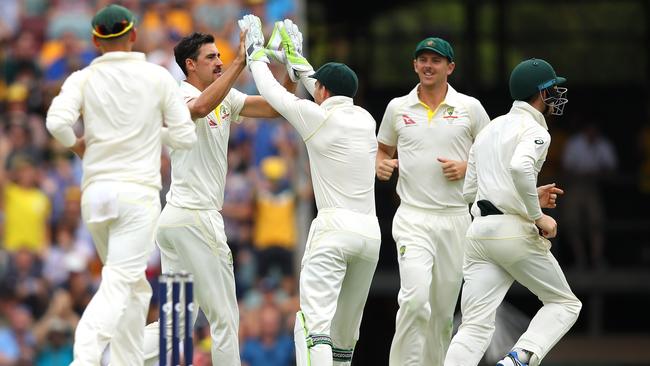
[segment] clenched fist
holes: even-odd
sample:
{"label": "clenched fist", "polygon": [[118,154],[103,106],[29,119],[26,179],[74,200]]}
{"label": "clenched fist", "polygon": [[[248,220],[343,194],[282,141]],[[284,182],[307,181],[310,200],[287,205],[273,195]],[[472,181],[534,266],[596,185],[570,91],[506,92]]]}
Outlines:
{"label": "clenched fist", "polygon": [[386,181],[390,179],[395,168],[398,168],[398,159],[383,159],[377,164],[376,169],[376,173],[379,180]]}

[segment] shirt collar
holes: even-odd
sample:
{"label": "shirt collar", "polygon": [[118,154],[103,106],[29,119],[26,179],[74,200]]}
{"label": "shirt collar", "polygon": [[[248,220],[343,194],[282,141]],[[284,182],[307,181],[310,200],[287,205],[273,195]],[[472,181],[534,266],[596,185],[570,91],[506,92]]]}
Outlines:
{"label": "shirt collar", "polygon": [[[447,84],[448,87],[446,96],[440,105],[445,105],[453,107],[458,107],[460,103],[459,104],[458,92],[449,84]],[[409,105],[418,105],[421,103],[418,94],[418,89],[420,85],[419,82],[411,91],[408,96],[408,101]]]}
{"label": "shirt collar", "polygon": [[527,113],[531,115],[541,126],[548,130],[548,127],[543,114],[538,110],[525,101],[513,101],[513,105],[511,109],[511,112]]}
{"label": "shirt collar", "polygon": [[198,93],[196,94],[201,94],[201,91],[192,84],[190,83],[186,80],[182,80],[181,82],[181,86],[185,88],[187,88],[193,92]]}
{"label": "shirt collar", "polygon": [[96,64],[102,62],[120,60],[130,60],[145,61],[146,59],[145,54],[140,52],[133,52],[116,51],[112,52],[108,52],[94,59],[91,63],[91,65]]}
{"label": "shirt collar", "polygon": [[320,106],[326,110],[328,111],[338,107],[341,106],[349,105],[353,105],[353,99],[349,97],[343,96],[332,96],[323,101]]}

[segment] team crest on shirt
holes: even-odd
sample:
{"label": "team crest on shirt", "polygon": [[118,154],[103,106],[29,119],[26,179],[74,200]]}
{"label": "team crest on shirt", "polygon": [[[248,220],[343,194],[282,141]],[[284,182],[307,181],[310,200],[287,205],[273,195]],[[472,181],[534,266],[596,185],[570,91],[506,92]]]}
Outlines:
{"label": "team crest on shirt", "polygon": [[229,122],[230,118],[230,112],[227,106],[221,104],[214,109],[213,113],[210,113],[207,117],[208,124],[210,128],[220,128],[225,122]]}
{"label": "team crest on shirt", "polygon": [[225,105],[221,105],[221,107],[219,110],[219,114],[221,121],[226,122],[230,120],[230,113],[229,108]]}
{"label": "team crest on shirt", "polygon": [[402,119],[403,121],[405,126],[413,125],[417,124],[416,123],[412,118],[405,114],[402,115]]}
{"label": "team crest on shirt", "polygon": [[401,258],[403,258],[405,254],[406,250],[406,247],[407,246],[403,245],[399,248],[399,254]]}
{"label": "team crest on shirt", "polygon": [[455,109],[453,106],[448,106],[445,111],[443,115],[443,118],[448,119],[453,119],[458,118],[458,115],[454,115]]}

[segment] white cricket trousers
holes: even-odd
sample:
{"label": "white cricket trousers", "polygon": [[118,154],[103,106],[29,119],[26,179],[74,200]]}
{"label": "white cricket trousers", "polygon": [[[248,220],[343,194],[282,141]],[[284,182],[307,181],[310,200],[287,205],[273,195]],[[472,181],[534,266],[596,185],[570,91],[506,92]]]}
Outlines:
{"label": "white cricket trousers", "polygon": [[154,231],[160,211],[159,193],[157,189],[132,183],[114,182],[92,182],[84,189],[81,202],[82,216],[92,236],[98,254],[103,264],[101,284],[85,310],[77,327],[75,334],[73,366],[98,366],[105,348],[110,344],[110,356],[112,365],[139,366],[143,365],[143,330],[152,292],[145,276],[147,261],[154,248]]}
{"label": "white cricket trousers", "polygon": [[[222,215],[216,210],[196,210],[181,208],[167,204],[161,213],[157,235],[157,243],[161,252],[162,273],[185,271],[192,274],[194,282],[194,309],[192,323],[193,325],[201,308],[210,324],[212,365],[236,366],[240,365],[238,335],[239,315],[235,289],[232,254],[227,244]],[[145,365],[157,365],[159,356],[159,322],[148,324],[145,330]],[[171,327],[171,317],[168,317],[167,327]],[[171,340],[167,340],[168,347],[171,351]]]}
{"label": "white cricket trousers", "polygon": [[[462,322],[457,333],[453,339],[445,360],[445,366],[474,366],[479,363],[489,344],[494,333],[496,311],[514,280],[526,287],[540,299],[543,305],[530,322],[528,329],[513,346],[533,352],[537,361],[541,361],[550,350],[577,320],[581,307],[581,303],[572,292],[558,263],[550,251],[550,242],[539,235],[533,235],[514,237],[507,234],[519,235],[524,232],[535,231],[534,224],[514,215],[495,215],[475,218],[468,232],[468,246],[466,252],[464,267],[464,282],[461,302]],[[502,238],[493,237],[494,233],[507,235]],[[504,355],[510,350],[503,349]]]}
{"label": "white cricket trousers", "polygon": [[310,348],[311,366],[350,365],[355,345],[358,340],[363,311],[378,260],[381,241],[381,235],[376,215],[366,215],[342,209],[321,209],[312,223],[301,266],[300,281],[300,306],[305,318],[306,333],[316,344]]}
{"label": "white cricket trousers", "polygon": [[401,204],[394,217],[392,231],[397,247],[401,286],[398,296],[399,309],[396,318],[396,328],[390,351],[389,366],[441,366],[451,339],[454,313],[462,282],[462,267],[465,243],[465,235],[471,220],[468,210],[462,210],[442,212],[422,209]]}

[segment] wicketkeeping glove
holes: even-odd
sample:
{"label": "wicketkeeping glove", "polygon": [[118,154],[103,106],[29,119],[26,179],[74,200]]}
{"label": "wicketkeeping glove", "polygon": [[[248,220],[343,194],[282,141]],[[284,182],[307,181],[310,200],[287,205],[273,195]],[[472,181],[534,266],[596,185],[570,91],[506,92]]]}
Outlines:
{"label": "wicketkeeping glove", "polygon": [[280,35],[281,35],[284,52],[287,59],[286,66],[292,81],[296,82],[303,76],[313,74],[314,70],[305,57],[303,57],[303,37],[297,26],[289,19],[284,19],[284,27],[280,28]]}
{"label": "wicketkeeping glove", "polygon": [[[289,19],[276,22],[271,36],[267,45],[268,53],[271,57],[286,65],[287,71],[292,81],[297,82],[301,76],[307,76],[313,74],[313,68],[302,54],[303,37],[297,26]],[[279,52],[279,48],[283,49]]]}
{"label": "wicketkeeping glove", "polygon": [[282,39],[280,34],[280,30],[283,26],[284,23],[281,21],[276,21],[273,28],[272,33],[268,40],[266,47],[266,51],[268,56],[278,62],[284,64],[286,63],[286,58],[282,49]]}
{"label": "wicketkeeping glove", "polygon": [[254,15],[248,14],[238,21],[239,28],[243,30],[248,30],[245,41],[245,45],[247,57],[247,63],[249,66],[251,61],[261,61],[269,63],[269,60],[266,53],[266,50],[263,45],[264,43],[264,37],[262,31],[262,27],[260,19]]}

